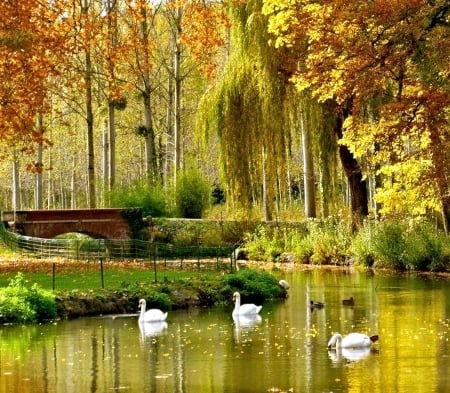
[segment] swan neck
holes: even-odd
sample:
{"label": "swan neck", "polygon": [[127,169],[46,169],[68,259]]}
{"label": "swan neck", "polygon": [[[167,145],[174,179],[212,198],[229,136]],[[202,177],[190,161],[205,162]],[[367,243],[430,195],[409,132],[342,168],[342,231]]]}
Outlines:
{"label": "swan neck", "polygon": [[146,303],[144,302],[143,301],[140,305],[140,318],[138,319],[143,319],[145,313],[146,307]]}
{"label": "swan neck", "polygon": [[238,313],[238,312],[240,308],[240,296],[236,296],[235,298],[235,302],[234,313]]}
{"label": "swan neck", "polygon": [[342,336],[340,334],[336,334],[336,348],[341,348],[342,344]]}

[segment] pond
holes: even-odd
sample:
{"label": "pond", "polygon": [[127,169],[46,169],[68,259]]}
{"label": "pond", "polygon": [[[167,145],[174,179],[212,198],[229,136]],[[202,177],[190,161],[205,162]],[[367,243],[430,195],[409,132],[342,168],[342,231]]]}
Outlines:
{"label": "pond", "polygon": [[[263,304],[260,320],[235,322],[231,316],[231,307],[170,312],[167,323],[141,331],[136,315],[87,318],[33,326],[0,326],[0,392],[40,393],[89,392],[157,392],[161,393],[188,392],[439,392],[450,391],[450,282],[442,279],[340,270],[316,270],[276,272],[290,283],[289,298],[283,302]],[[333,332],[339,332],[344,335],[353,331],[379,335],[379,341],[366,351],[360,352],[327,350],[327,343]],[[324,308],[310,310],[309,300],[325,302]],[[342,305],[342,299],[354,297],[354,305]]]}

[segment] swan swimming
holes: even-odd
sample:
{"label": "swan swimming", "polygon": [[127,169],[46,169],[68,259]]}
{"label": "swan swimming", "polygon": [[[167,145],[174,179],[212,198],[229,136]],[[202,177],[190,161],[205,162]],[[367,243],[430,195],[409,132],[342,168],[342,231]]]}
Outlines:
{"label": "swan swimming", "polygon": [[360,333],[351,333],[344,337],[339,333],[335,333],[330,339],[327,345],[329,349],[330,348],[334,348],[338,349],[343,348],[365,348],[370,347],[372,343],[378,341],[378,335],[368,336],[364,334]]}
{"label": "swan swimming", "polygon": [[165,313],[158,309],[150,309],[146,311],[146,303],[145,299],[140,299],[139,304],[140,310],[139,322],[154,322],[165,321],[167,317],[168,313],[166,311]]}
{"label": "swan swimming", "polygon": [[288,290],[290,287],[289,283],[286,280],[282,279],[280,280],[279,281],[279,285],[286,290]]}
{"label": "swan swimming", "polygon": [[247,315],[258,314],[262,307],[263,306],[257,306],[254,304],[240,304],[241,300],[239,292],[235,292],[233,295],[233,299],[235,302],[235,306],[232,314],[233,316],[240,315]]}

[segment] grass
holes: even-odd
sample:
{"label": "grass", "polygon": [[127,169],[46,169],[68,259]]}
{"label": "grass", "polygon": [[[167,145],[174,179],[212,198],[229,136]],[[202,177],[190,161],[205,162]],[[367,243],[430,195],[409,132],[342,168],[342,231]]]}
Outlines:
{"label": "grass", "polygon": [[[114,289],[121,288],[136,284],[149,284],[166,282],[208,280],[214,280],[225,271],[217,269],[216,261],[208,262],[202,261],[199,269],[197,261],[183,262],[183,267],[180,266],[180,261],[169,261],[167,265],[163,262],[156,263],[156,272],[153,263],[132,261],[114,262],[105,262],[101,264],[97,262],[35,259],[12,252],[0,241],[0,287],[8,287],[10,281],[16,276],[17,272],[21,272],[27,285],[38,284],[42,289],[61,291],[70,291],[77,290],[82,292],[105,289]],[[230,265],[225,260],[219,265],[226,270]]]}

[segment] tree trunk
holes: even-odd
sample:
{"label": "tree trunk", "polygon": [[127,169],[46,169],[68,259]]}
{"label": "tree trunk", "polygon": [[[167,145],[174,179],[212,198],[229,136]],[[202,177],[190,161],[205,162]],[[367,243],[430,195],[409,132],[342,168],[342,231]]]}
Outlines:
{"label": "tree trunk", "polygon": [[[88,172],[88,191],[87,199],[89,208],[96,208],[95,179],[95,163],[94,140],[94,120],[92,102],[92,65],[90,45],[86,45],[85,54],[85,70],[84,74],[85,84],[85,97],[86,113],[87,135]],[[84,0],[82,12],[88,13],[89,7],[88,1]]]}
{"label": "tree trunk", "polygon": [[174,151],[174,184],[176,184],[177,174],[178,170],[181,169],[181,132],[180,128],[181,124],[181,83],[182,79],[181,72],[181,44],[179,40],[181,32],[181,26],[182,12],[181,8],[177,8],[176,35],[173,37],[175,50],[174,57],[174,80],[175,84],[174,89]]}
{"label": "tree trunk", "polygon": [[302,152],[303,156],[304,178],[305,200],[305,218],[316,218],[316,205],[315,186],[314,171],[313,160],[311,152],[310,136],[309,127],[309,122],[307,119],[305,122],[305,115],[303,111],[300,115],[300,123],[302,138]]}
{"label": "tree trunk", "polygon": [[174,160],[174,142],[172,122],[173,116],[173,76],[170,72],[168,75],[168,96],[167,103],[166,126],[166,146],[164,160],[164,166],[163,183],[166,190],[168,186],[170,186],[172,178],[171,176]]}
{"label": "tree trunk", "polygon": [[147,185],[149,186],[155,181],[156,165],[155,145],[151,108],[151,92],[150,69],[150,54],[148,50],[149,44],[149,38],[147,13],[144,7],[141,11],[142,16],[141,29],[141,37],[144,49],[142,62],[143,64],[142,76],[143,92],[142,90],[143,97],[143,106],[145,134],[144,135],[145,139],[146,155],[145,161],[146,163],[146,173]]}
{"label": "tree trunk", "polygon": [[267,222],[272,220],[271,204],[270,203],[268,194],[267,185],[266,156],[264,145],[262,147],[262,197],[264,216],[264,220]]}
{"label": "tree trunk", "polygon": [[[366,181],[363,179],[363,175],[359,164],[350,151],[347,146],[341,144],[339,147],[339,154],[342,166],[346,175],[350,192],[350,206],[352,214],[353,223],[356,225],[360,223],[362,219],[368,215],[368,197]],[[344,120],[348,117],[351,112],[351,103],[349,107],[341,108],[337,116],[334,130],[338,139],[341,139],[343,135],[343,126]]]}
{"label": "tree trunk", "polygon": [[12,178],[12,199],[13,211],[15,212],[21,208],[20,203],[20,192],[19,169],[19,162],[18,160],[16,151],[14,149],[13,155]]}
{"label": "tree trunk", "polygon": [[42,172],[43,166],[43,148],[42,144],[43,130],[43,116],[40,112],[37,117],[37,131],[41,138],[38,145],[37,150],[37,156],[36,163],[37,167],[36,178],[35,204],[35,209],[43,209],[43,181],[42,176],[43,176]]}

